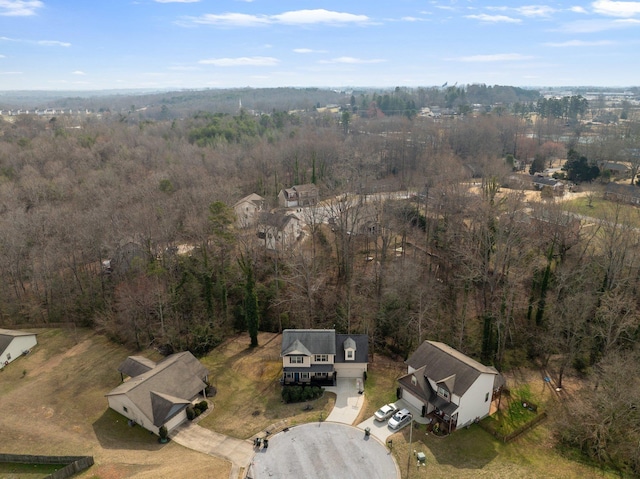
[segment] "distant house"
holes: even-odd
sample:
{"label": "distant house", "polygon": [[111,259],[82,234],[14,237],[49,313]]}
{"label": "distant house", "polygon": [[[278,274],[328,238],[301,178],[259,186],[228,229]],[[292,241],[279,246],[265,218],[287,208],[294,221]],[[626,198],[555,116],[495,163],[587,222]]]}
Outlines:
{"label": "distant house", "polygon": [[266,207],[266,200],[261,196],[253,193],[237,201],[233,206],[236,215],[238,227],[243,228],[254,226],[257,222],[258,213],[264,211]]}
{"label": "distant house", "polygon": [[287,215],[280,213],[267,213],[263,212],[258,214],[257,225],[257,234],[260,239],[264,241],[264,245],[267,250],[280,251],[284,250],[292,246],[303,234],[303,225],[300,219],[294,215]]}
{"label": "distant house", "polygon": [[2,369],[9,364],[21,356],[28,353],[37,343],[36,334],[17,330],[0,329],[0,369]]}
{"label": "distant house", "polygon": [[282,335],[281,355],[283,363],[283,384],[333,384],[337,378],[353,378],[362,379],[368,365],[368,336],[363,334],[338,334],[332,329],[285,329]]}
{"label": "distant house", "polygon": [[605,186],[604,198],[608,200],[637,205],[640,205],[640,187],[634,185],[615,183],[610,183]]}
{"label": "distant house", "polygon": [[564,183],[560,181],[555,179],[542,176],[535,175],[531,176],[531,180],[532,186],[536,189],[541,190],[546,187],[551,189],[555,195],[562,195],[564,192]]}
{"label": "distant house", "polygon": [[408,373],[398,379],[402,399],[421,412],[421,416],[434,415],[446,423],[451,429],[464,426],[489,415],[494,393],[502,387],[504,380],[495,368],[485,366],[443,343],[425,340],[407,360]]}
{"label": "distant house", "polygon": [[609,171],[611,175],[618,176],[627,176],[631,172],[631,168],[628,164],[612,161],[599,161],[597,164],[601,172]]}
{"label": "distant house", "polygon": [[309,184],[291,186],[291,188],[282,189],[278,195],[278,202],[281,207],[297,207],[312,206],[318,203],[319,193],[317,186],[311,183]]}
{"label": "distant house", "polygon": [[158,363],[139,356],[130,356],[117,368],[122,376],[129,376],[129,378],[106,395],[109,407],[135,423],[157,435],[163,424],[169,432],[186,420],[186,408],[198,399],[205,399],[209,371],[189,352],[182,352],[169,356]]}

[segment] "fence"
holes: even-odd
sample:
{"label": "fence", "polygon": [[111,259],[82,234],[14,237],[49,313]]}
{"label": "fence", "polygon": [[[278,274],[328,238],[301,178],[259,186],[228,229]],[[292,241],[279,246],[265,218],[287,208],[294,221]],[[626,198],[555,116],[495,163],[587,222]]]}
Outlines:
{"label": "fence", "polygon": [[59,465],[66,464],[66,466],[51,474],[45,477],[45,479],[65,479],[71,477],[77,473],[84,471],[94,464],[94,460],[92,456],[49,456],[29,455],[7,454],[0,454],[0,463],[36,464],[48,464]]}
{"label": "fence", "polygon": [[489,427],[482,421],[479,424],[483,429],[491,434],[498,439],[506,443],[511,441],[525,432],[532,428],[543,420],[547,417],[547,413],[544,411],[537,415],[530,421],[514,431],[506,435],[501,434]]}

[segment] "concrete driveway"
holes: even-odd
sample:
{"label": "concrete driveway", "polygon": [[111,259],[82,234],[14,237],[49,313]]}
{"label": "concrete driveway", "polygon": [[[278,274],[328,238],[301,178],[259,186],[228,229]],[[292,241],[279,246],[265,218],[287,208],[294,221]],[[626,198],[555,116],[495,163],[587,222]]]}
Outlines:
{"label": "concrete driveway", "polygon": [[232,463],[232,467],[229,478],[237,479],[241,467],[245,467],[250,463],[255,451],[254,451],[252,442],[234,438],[217,433],[191,422],[186,422],[179,426],[171,432],[170,438],[177,443],[187,448],[225,459]]}
{"label": "concrete driveway", "polygon": [[[399,430],[391,430],[387,425],[387,421],[375,421],[373,416],[371,416],[356,426],[363,431],[367,427],[369,427],[372,435],[378,439],[384,444],[386,444],[387,440],[391,435],[395,434]],[[424,418],[420,417],[420,413],[416,408],[409,404],[405,400],[401,399],[394,403],[394,406],[398,409],[407,408],[412,414],[415,422],[424,424],[428,421]]]}
{"label": "concrete driveway", "polygon": [[326,419],[328,421],[351,425],[355,422],[359,414],[364,403],[364,394],[359,394],[363,389],[363,384],[362,379],[348,378],[338,378],[335,386],[325,387],[325,391],[336,393],[336,400],[335,405],[332,411]]}
{"label": "concrete driveway", "polygon": [[347,478],[392,479],[400,477],[396,462],[386,447],[373,437],[368,437],[360,430],[354,427],[325,421],[320,423],[310,423],[292,427],[271,437],[267,449],[262,449],[256,453],[249,469],[249,477],[256,479],[296,478],[315,479],[343,479]]}

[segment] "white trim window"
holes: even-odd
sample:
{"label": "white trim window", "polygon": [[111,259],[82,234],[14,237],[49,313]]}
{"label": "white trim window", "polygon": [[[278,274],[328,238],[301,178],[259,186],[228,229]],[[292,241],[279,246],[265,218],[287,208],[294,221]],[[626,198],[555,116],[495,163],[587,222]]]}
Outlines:
{"label": "white trim window", "polygon": [[304,362],[304,357],[302,356],[290,356],[289,359],[290,364],[303,364]]}
{"label": "white trim window", "polygon": [[323,362],[328,362],[328,355],[326,354],[318,354],[314,355],[314,362],[318,363]]}
{"label": "white trim window", "polygon": [[448,390],[440,386],[438,386],[437,393],[437,395],[447,400],[448,402],[450,399],[450,395]]}
{"label": "white trim window", "polygon": [[345,351],[345,360],[354,360],[355,358],[354,350],[350,349],[349,349]]}
{"label": "white trim window", "polygon": [[300,379],[304,381],[308,381],[309,379],[309,374],[311,373],[305,372],[301,373],[300,374]]}

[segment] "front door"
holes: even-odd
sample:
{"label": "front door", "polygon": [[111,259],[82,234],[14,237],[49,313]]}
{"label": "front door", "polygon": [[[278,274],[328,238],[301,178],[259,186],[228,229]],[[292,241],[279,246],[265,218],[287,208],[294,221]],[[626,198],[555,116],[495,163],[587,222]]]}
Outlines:
{"label": "front door", "polygon": [[296,383],[299,382],[299,373],[297,372],[295,373],[294,374],[294,380]]}

